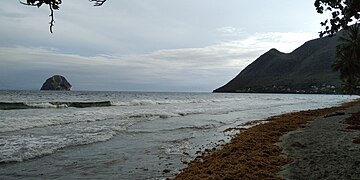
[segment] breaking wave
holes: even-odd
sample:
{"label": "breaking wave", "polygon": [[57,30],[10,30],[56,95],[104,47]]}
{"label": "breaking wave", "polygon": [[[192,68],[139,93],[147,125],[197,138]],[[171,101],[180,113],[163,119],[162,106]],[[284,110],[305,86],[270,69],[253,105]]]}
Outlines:
{"label": "breaking wave", "polygon": [[58,108],[66,108],[70,107],[77,108],[102,107],[113,106],[141,106],[154,105],[177,104],[190,104],[205,103],[214,102],[215,100],[192,99],[186,100],[153,100],[145,99],[141,100],[135,99],[134,100],[128,101],[105,101],[83,102],[0,102],[0,110],[6,110],[29,109],[35,109]]}
{"label": "breaking wave", "polygon": [[42,136],[24,135],[4,136],[0,136],[0,144],[3,146],[0,146],[0,164],[4,163],[17,162],[22,162],[22,161],[51,154],[55,152],[60,149],[71,146],[75,146],[89,144],[106,141],[112,138],[116,133],[113,131],[101,131],[97,132],[90,132],[73,134],[65,135]]}
{"label": "breaking wave", "polygon": [[95,102],[0,102],[0,110],[7,110],[26,109],[36,109],[55,108],[65,108],[70,107],[79,108],[98,107],[112,106],[111,102],[109,101],[99,101]]}

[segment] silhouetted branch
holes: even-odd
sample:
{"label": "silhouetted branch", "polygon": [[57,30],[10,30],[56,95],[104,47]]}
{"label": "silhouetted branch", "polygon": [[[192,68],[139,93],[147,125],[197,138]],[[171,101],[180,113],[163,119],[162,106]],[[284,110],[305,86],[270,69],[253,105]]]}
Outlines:
{"label": "silhouetted branch", "polygon": [[358,0],[315,0],[314,6],[315,6],[318,13],[322,14],[327,11],[331,14],[331,18],[327,19],[319,24],[322,24],[320,25],[325,27],[324,31],[319,32],[320,38],[324,35],[332,35],[339,31],[341,28],[345,29],[349,27],[349,25],[353,23],[355,20],[355,24],[360,22],[360,1]]}
{"label": "silhouetted branch", "polygon": [[51,33],[53,33],[53,27],[55,22],[54,17],[54,10],[58,10],[59,8],[59,6],[62,2],[62,0],[27,0],[27,2],[26,3],[21,1],[19,2],[22,4],[30,6],[37,6],[38,8],[42,6],[44,4],[48,5],[50,9],[50,14],[49,16],[51,20],[50,21],[50,26],[49,28]]}
{"label": "silhouetted branch", "polygon": [[[49,28],[51,33],[53,33],[53,27],[55,22],[54,17],[54,10],[59,10],[59,7],[62,2],[62,0],[26,0],[26,2],[21,2],[23,1],[19,0],[20,3],[24,5],[31,6],[35,6],[39,8],[44,4],[48,5],[50,9],[50,14],[49,16],[51,20],[50,21],[50,26]],[[89,0],[90,2],[94,2],[94,6],[101,6],[108,0]]]}
{"label": "silhouetted branch", "polygon": [[50,13],[49,17],[51,18],[50,25],[49,29],[51,33],[53,33],[53,29],[52,29],[54,25],[55,21],[54,22],[53,8],[51,5],[49,5],[50,9]]}
{"label": "silhouetted branch", "polygon": [[94,5],[95,6],[101,6],[108,0],[88,0],[91,2],[95,2]]}

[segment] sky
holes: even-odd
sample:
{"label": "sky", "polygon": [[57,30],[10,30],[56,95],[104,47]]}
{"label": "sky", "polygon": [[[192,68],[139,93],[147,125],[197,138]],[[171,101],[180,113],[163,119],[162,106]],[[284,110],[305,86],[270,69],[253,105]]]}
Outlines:
{"label": "sky", "polygon": [[87,0],[63,0],[59,10],[54,13],[55,19],[54,34],[49,33],[49,7],[43,5],[41,8],[25,6],[14,0],[1,0],[0,13],[0,89],[15,90],[38,90],[46,79],[56,74],[63,75],[73,86],[73,90],[126,91],[166,91],[209,92],[223,85],[236,76],[242,70],[262,54],[273,48],[283,52],[289,53],[307,41],[318,37],[318,32],[324,29],[319,24],[328,16],[317,14],[314,5],[314,0],[259,0],[255,1],[243,0],[109,0],[101,7],[95,7]]}

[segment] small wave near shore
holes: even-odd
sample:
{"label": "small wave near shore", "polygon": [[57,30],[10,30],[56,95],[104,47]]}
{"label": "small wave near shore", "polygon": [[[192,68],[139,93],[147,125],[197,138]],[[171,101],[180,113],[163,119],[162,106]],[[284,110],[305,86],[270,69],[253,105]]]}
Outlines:
{"label": "small wave near shore", "polygon": [[[21,172],[12,167],[18,167],[18,169],[28,169],[30,173],[41,171],[31,164],[36,162],[42,164],[46,161],[50,161],[54,166],[45,167],[47,174],[62,174],[73,173],[74,177],[85,178],[81,173],[67,172],[58,168],[68,161],[83,162],[83,166],[79,164],[80,169],[90,165],[100,159],[112,159],[112,154],[119,154],[123,159],[113,166],[123,170],[116,172],[130,178],[146,179],[148,177],[164,177],[155,168],[166,168],[165,161],[169,161],[167,169],[178,169],[184,166],[178,159],[189,161],[201,147],[212,148],[211,142],[224,142],[227,138],[224,134],[224,130],[239,125],[248,121],[262,119],[275,115],[290,112],[332,106],[357,98],[355,97],[336,95],[304,95],[260,94],[222,94],[200,93],[161,93],[139,92],[53,92],[23,91],[0,91],[0,167],[5,170],[0,172],[10,171],[18,177],[22,177]],[[139,167],[139,161],[152,163],[145,164]],[[81,161],[77,161],[80,155],[85,157]],[[106,179],[100,172],[98,178]],[[56,159],[60,155],[66,158]],[[142,171],[138,169],[148,169],[148,171]],[[158,164],[154,168],[152,164]],[[111,169],[106,169],[110,173]]]}

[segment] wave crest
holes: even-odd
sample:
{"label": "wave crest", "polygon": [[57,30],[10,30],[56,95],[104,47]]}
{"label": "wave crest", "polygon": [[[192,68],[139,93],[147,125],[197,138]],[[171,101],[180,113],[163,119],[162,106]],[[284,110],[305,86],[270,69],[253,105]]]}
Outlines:
{"label": "wave crest", "polygon": [[65,108],[69,107],[80,108],[97,107],[112,106],[111,102],[109,101],[97,101],[93,102],[0,102],[0,110],[7,110],[26,109],[36,109],[55,108]]}

